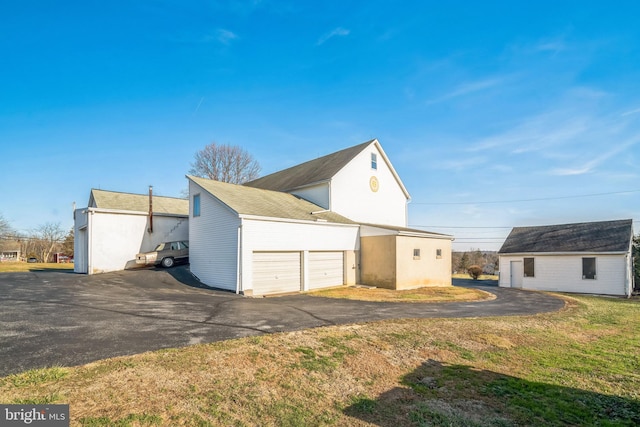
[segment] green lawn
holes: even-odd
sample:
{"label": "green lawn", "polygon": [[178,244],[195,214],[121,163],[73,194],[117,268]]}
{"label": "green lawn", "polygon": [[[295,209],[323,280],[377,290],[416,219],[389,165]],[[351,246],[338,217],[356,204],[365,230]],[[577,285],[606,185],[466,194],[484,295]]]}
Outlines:
{"label": "green lawn", "polygon": [[559,313],[531,316],[479,319],[447,319],[399,320],[329,327],[290,333],[280,333],[116,358],[73,368],[58,367],[31,371],[0,379],[0,403],[70,403],[72,425],[100,426],[181,425],[197,426],[258,425],[309,426],[319,425],[352,426],[374,425],[383,426],[637,426],[640,422],[640,301],[582,296],[568,299],[567,307]]}

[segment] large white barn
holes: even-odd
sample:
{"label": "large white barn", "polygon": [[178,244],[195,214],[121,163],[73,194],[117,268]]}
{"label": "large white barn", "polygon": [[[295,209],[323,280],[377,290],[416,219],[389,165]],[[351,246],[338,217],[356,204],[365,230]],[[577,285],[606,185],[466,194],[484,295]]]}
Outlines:
{"label": "large white barn", "polygon": [[241,186],[196,177],[188,176],[190,200],[189,224],[191,272],[207,285],[249,295],[259,295],[315,289],[346,284],[362,283],[395,289],[451,285],[451,236],[406,228],[409,194],[378,141],[372,140],[267,176]]}

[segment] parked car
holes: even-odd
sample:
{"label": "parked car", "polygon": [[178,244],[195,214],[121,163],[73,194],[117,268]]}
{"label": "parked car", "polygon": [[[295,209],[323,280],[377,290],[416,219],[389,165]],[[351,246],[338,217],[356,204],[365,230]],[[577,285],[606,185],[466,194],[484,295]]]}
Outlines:
{"label": "parked car", "polygon": [[31,257],[27,259],[27,262],[30,263],[37,263],[38,261],[35,257]]}
{"label": "parked car", "polygon": [[188,262],[189,250],[188,241],[176,241],[172,242],[164,242],[158,245],[152,252],[140,253],[136,255],[136,264],[143,265],[161,265],[162,267],[169,268],[178,262]]}

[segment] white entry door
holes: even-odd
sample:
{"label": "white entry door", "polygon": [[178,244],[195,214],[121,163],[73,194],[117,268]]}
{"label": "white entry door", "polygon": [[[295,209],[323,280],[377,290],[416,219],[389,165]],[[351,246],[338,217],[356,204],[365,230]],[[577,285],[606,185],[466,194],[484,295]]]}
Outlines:
{"label": "white entry door", "polygon": [[523,265],[522,261],[510,261],[510,283],[511,287],[518,288],[522,288],[522,282],[524,274]]}

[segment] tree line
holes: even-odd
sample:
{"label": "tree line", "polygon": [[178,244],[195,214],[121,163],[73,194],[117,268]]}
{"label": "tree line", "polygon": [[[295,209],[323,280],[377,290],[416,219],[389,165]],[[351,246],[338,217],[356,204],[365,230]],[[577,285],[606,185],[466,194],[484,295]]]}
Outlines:
{"label": "tree line", "polygon": [[21,233],[13,229],[9,222],[0,214],[0,252],[15,251],[19,251],[21,259],[35,258],[40,262],[53,262],[55,253],[61,253],[67,256],[73,257],[74,253],[74,240],[73,229],[66,231],[61,227],[60,223],[47,222],[39,226],[35,229],[27,233]]}
{"label": "tree line", "polygon": [[453,274],[466,274],[471,266],[480,266],[482,274],[487,274],[489,275],[498,274],[499,268],[499,262],[498,253],[494,251],[482,251],[479,249],[472,249],[471,251],[460,252],[452,251],[452,262],[451,269]]}

